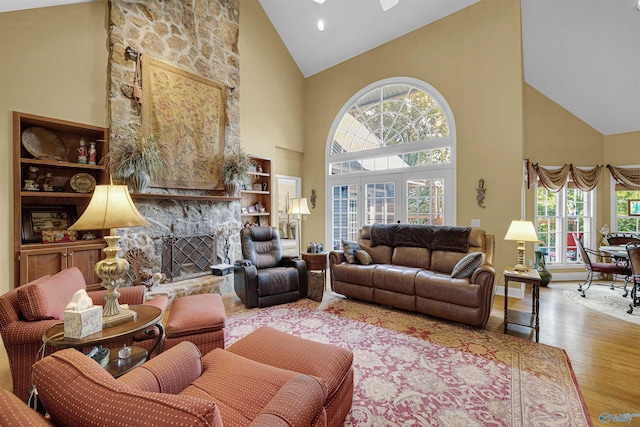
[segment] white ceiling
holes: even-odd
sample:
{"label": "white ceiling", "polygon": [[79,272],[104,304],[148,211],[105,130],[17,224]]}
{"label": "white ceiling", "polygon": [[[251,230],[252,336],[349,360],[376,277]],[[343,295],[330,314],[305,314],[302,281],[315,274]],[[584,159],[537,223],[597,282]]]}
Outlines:
{"label": "white ceiling", "polygon": [[[637,8],[639,0],[521,0],[525,81],[539,91],[605,135],[636,131],[640,131],[640,12]],[[398,4],[384,13],[378,0],[327,0],[322,5],[313,0],[258,0],[305,77],[315,74],[475,3],[480,0],[399,0]],[[13,10],[83,2],[93,0],[0,0],[0,12]],[[323,19],[326,27],[324,32],[317,31],[317,19]]]}
{"label": "white ceiling", "polygon": [[[640,130],[640,13],[637,9],[638,0],[521,0],[522,10],[525,81],[603,134],[613,134]],[[258,0],[305,77],[310,76],[477,2],[479,0],[402,0],[387,12],[383,12],[378,0],[327,0],[323,5],[311,0]],[[324,19],[326,29],[323,33],[316,28],[317,19]]]}

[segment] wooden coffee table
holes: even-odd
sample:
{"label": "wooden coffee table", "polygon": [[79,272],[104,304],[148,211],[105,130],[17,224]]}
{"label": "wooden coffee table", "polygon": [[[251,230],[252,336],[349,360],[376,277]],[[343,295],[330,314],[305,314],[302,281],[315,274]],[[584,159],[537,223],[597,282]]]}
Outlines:
{"label": "wooden coffee table", "polygon": [[129,308],[137,313],[136,320],[105,328],[98,332],[80,339],[64,337],[64,323],[60,322],[52,326],[44,333],[42,338],[43,342],[59,349],[71,348],[80,349],[87,347],[99,346],[128,338],[155,326],[159,329],[157,340],[149,354],[144,348],[132,347],[132,353],[130,357],[119,362],[117,348],[110,351],[110,359],[107,369],[114,376],[122,375],[147,360],[149,355],[153,353],[160,343],[164,334],[162,323],[163,312],[160,308],[149,305],[130,305]]}

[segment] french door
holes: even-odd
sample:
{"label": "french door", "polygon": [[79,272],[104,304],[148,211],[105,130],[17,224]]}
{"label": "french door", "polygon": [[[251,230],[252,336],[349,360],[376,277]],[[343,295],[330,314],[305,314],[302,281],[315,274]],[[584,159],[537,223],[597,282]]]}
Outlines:
{"label": "french door", "polygon": [[386,224],[400,222],[416,224],[451,225],[454,221],[453,203],[454,197],[451,170],[432,170],[407,173],[387,174],[378,174],[374,176],[358,177],[332,178],[329,184],[331,201],[327,205],[332,210],[326,218],[331,218],[330,231],[331,235],[330,240],[334,249],[340,249],[342,240],[356,240],[358,230],[365,224]]}

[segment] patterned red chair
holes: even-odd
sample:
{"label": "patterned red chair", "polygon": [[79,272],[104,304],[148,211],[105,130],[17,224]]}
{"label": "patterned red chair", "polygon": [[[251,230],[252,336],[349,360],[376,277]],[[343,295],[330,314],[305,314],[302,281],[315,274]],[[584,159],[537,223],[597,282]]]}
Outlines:
{"label": "patterned red chair", "polygon": [[327,421],[323,403],[326,393],[324,381],[314,377],[260,363],[218,348],[202,357],[194,344],[185,341],[166,351],[137,368],[117,379],[113,378],[94,361],[73,349],[61,350],[34,364],[34,379],[41,401],[46,408],[54,425],[77,426],[207,426],[258,426],[262,427],[299,426],[325,426]]}
{"label": "patterned red chair", "polygon": [[[7,352],[13,383],[13,393],[24,401],[28,399],[32,382],[32,366],[41,354],[46,355],[57,350],[51,346],[43,347],[42,336],[46,330],[63,319],[64,309],[76,291],[86,288],[85,280],[79,269],[74,267],[62,271],[53,276],[45,276],[10,291],[0,297],[0,333]],[[154,328],[139,336],[120,342],[113,343],[108,347],[117,348],[124,344],[142,347],[149,351],[157,341],[158,328]],[[141,286],[119,288],[120,297],[119,301],[123,304],[143,304],[146,287]],[[106,290],[88,292],[95,305],[103,305]],[[159,296],[148,302],[164,311],[168,303],[167,296]]]}

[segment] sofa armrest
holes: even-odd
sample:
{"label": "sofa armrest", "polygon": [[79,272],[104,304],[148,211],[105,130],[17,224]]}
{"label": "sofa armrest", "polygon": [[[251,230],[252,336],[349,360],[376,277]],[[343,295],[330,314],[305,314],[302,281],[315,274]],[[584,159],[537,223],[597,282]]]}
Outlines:
{"label": "sofa armrest", "polygon": [[494,282],[495,278],[495,271],[494,267],[488,265],[484,265],[476,269],[473,273],[471,277],[470,282],[483,286],[487,286],[493,289]]}
{"label": "sofa armrest", "polygon": [[160,354],[119,378],[117,382],[124,384],[141,391],[178,394],[199,377],[202,373],[202,356],[196,345],[188,341],[184,341]]}
{"label": "sofa armrest", "polygon": [[335,250],[329,252],[329,260],[328,262],[330,266],[332,265],[341,264],[341,263],[346,261],[346,258],[343,251],[335,251]]}
{"label": "sofa armrest", "polygon": [[255,419],[248,425],[252,427],[305,426],[310,426],[318,415],[323,409],[324,395],[323,388],[317,379],[306,375],[297,375],[281,388]]}
{"label": "sofa armrest", "polygon": [[[118,300],[120,304],[129,304],[133,305],[138,304],[143,304],[146,287],[142,285],[126,287],[118,287],[117,291],[120,295]],[[89,291],[88,294],[95,305],[105,305],[104,296],[108,293],[106,289],[95,291]]]}
{"label": "sofa armrest", "polygon": [[12,393],[6,390],[0,389],[0,425],[4,427],[19,427],[28,426],[33,427],[48,426],[52,426],[54,425],[44,418],[44,416],[28,407],[25,403]]}
{"label": "sofa armrest", "polygon": [[5,346],[9,346],[22,345],[36,343],[42,343],[42,336],[50,327],[58,323],[62,323],[62,320],[50,319],[49,320],[27,321],[17,321],[10,324],[2,330],[2,338]]}
{"label": "sofa armrest", "polygon": [[308,287],[307,266],[306,261],[296,258],[282,258],[281,264],[285,267],[291,267],[295,268],[298,272],[299,290],[301,298],[307,298],[307,293]]}
{"label": "sofa armrest", "polygon": [[234,267],[234,289],[237,295],[247,308],[254,308],[258,306],[257,283],[257,268],[248,260],[240,260],[235,262]]}

